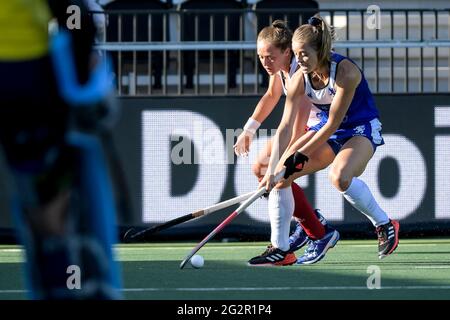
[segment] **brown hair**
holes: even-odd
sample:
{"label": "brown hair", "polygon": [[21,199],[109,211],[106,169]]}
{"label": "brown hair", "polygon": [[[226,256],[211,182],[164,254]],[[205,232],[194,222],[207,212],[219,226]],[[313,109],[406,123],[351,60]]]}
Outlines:
{"label": "brown hair", "polygon": [[262,29],[258,35],[257,41],[263,40],[268,42],[278,48],[282,51],[284,51],[288,48],[291,48],[292,38],[292,31],[288,27],[285,21],[281,20],[276,20],[272,22],[271,26],[268,26]]}
{"label": "brown hair", "polygon": [[328,25],[320,15],[316,14],[308,20],[308,24],[302,25],[295,30],[293,37],[293,41],[300,42],[308,43],[312,48],[318,52],[318,62],[319,66],[324,66],[328,64],[331,59],[331,53],[332,43],[335,37],[334,29]]}

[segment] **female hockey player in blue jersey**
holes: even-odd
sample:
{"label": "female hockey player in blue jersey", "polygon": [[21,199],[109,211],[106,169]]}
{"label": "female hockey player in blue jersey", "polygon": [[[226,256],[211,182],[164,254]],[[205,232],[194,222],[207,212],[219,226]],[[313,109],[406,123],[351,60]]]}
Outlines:
{"label": "female hockey player in blue jersey", "polygon": [[[398,245],[399,223],[390,219],[377,203],[367,185],[358,178],[364,171],[376,148],[384,144],[381,134],[381,124],[376,106],[363,73],[353,61],[332,51],[333,31],[320,16],[316,15],[305,24],[296,29],[293,37],[292,48],[299,65],[299,73],[294,80],[300,82],[298,95],[306,95],[315,106],[322,110],[322,121],[311,129],[317,132],[298,149],[288,149],[292,128],[298,112],[310,112],[306,109],[296,108],[287,98],[283,116],[274,139],[273,149],[279,151],[272,153],[267,172],[260,185],[270,190],[275,187],[274,176],[285,167],[286,171],[285,175],[286,179],[276,186],[278,192],[284,190],[297,178],[314,172],[313,165],[307,161],[314,158],[330,161],[329,177],[331,182],[354,207],[367,216],[375,227],[378,237],[378,255],[382,258],[392,253]],[[311,241],[303,256],[298,259],[297,264],[309,264],[321,259],[317,254],[320,241]],[[283,197],[279,196],[278,218],[272,222],[272,233],[290,222],[290,214],[283,212]],[[289,236],[280,233],[280,238]],[[277,158],[277,153],[284,156]]]}

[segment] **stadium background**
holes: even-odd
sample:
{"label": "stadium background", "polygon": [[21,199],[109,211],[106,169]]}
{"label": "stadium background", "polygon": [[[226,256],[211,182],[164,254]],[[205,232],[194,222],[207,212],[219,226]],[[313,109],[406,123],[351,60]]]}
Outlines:
{"label": "stadium background", "polygon": [[[144,63],[138,59],[150,47],[119,53],[127,48],[124,38],[108,39],[108,30],[113,24],[114,16],[122,14],[125,27],[125,12],[109,14],[109,20],[104,39],[99,41],[99,47],[114,53],[118,83],[118,94],[123,113],[113,134],[125,172],[133,210],[120,214],[119,227],[121,232],[130,226],[146,226],[163,222],[255,189],[256,181],[251,173],[251,160],[264,143],[265,136],[254,142],[249,159],[235,159],[227,129],[237,129],[244,124],[264,90],[263,76],[257,66],[254,49],[241,50],[243,64],[237,75],[237,87],[229,86],[227,68],[206,70],[205,66],[228,64],[227,59],[218,57],[216,62],[200,57],[195,62],[194,88],[188,88],[181,64],[184,50],[156,50],[144,57]],[[380,111],[386,145],[379,149],[363,177],[373,191],[380,204],[392,217],[400,220],[402,234],[415,236],[430,235],[447,235],[450,230],[450,129],[449,61],[448,36],[450,31],[448,3],[441,1],[422,2],[414,3],[413,11],[411,1],[377,1],[382,13],[385,8],[401,11],[390,13],[406,33],[394,38],[403,41],[425,42],[430,40],[441,40],[433,47],[417,46],[408,50],[406,46],[380,48],[364,47],[364,41],[382,40],[383,29],[369,30],[354,39],[360,42],[358,48],[341,47],[345,54],[349,54],[361,65],[366,73]],[[314,206],[322,209],[324,215],[346,235],[354,237],[373,237],[373,229],[362,215],[348,205],[327,180],[327,169],[299,181]],[[266,202],[263,198],[258,201],[221,233],[219,237],[246,239],[267,237],[269,229]],[[154,238],[188,239],[199,238],[220,222],[230,210],[223,210],[209,216],[165,231]],[[346,12],[357,9],[356,16],[361,13],[361,22],[365,22],[364,12],[368,4],[318,1],[319,11],[326,10],[332,16],[338,11]],[[161,38],[158,43],[177,44],[177,20],[182,16],[175,0],[164,21],[169,27],[167,38]],[[269,130],[276,128],[280,118],[283,100],[261,128]],[[181,158],[195,164],[171,164],[171,154],[189,145],[190,155],[183,151]],[[8,198],[7,177],[3,177],[0,199],[2,211],[6,211]],[[11,232],[10,215],[0,215],[0,227],[4,236]],[[243,25],[247,26],[254,1],[249,1],[243,9]],[[350,40],[354,27],[358,35],[365,28],[347,26],[341,35]],[[249,32],[247,27],[239,40],[246,46],[257,32]],[[155,74],[155,61],[163,63],[163,75]],[[144,11],[136,6],[141,14],[158,17],[159,11]],[[403,9],[408,9],[412,18],[400,18]],[[155,85],[157,75],[163,77],[162,89]],[[207,77],[213,73],[216,82],[211,85]],[[132,42],[138,43],[135,30],[131,35]],[[382,70],[390,65],[391,69],[385,75]],[[413,65],[420,57],[420,68]],[[208,42],[217,53],[213,46],[221,41]],[[382,16],[382,24],[391,18]],[[420,37],[414,38],[414,32],[418,30]],[[347,22],[354,18],[351,11]],[[288,12],[304,12],[299,9]]]}
{"label": "stadium background", "polygon": [[[225,97],[219,98],[150,99],[146,98],[124,99],[128,112],[121,122],[118,132],[128,132],[127,136],[116,135],[128,177],[136,177],[129,181],[133,195],[133,207],[137,209],[132,222],[161,223],[179,216],[256,189],[256,180],[251,173],[251,161],[267,140],[264,135],[255,141],[249,158],[237,159],[232,150],[232,131],[227,133],[226,128],[233,128],[234,123],[244,123],[258,99],[254,97]],[[383,134],[387,144],[379,149],[364,176],[383,208],[402,223],[402,230],[413,235],[447,235],[450,216],[448,195],[450,190],[448,182],[450,153],[449,146],[450,122],[450,108],[447,95],[377,95],[376,99],[383,121]],[[316,208],[321,208],[325,216],[342,230],[355,236],[372,231],[369,224],[362,215],[346,203],[338,192],[330,184],[327,178],[327,169],[312,176],[298,180]],[[223,237],[236,237],[266,235],[268,230],[267,201],[263,199],[256,202],[241,216],[222,233]],[[206,226],[217,224],[230,209],[166,231],[167,235],[181,235],[204,233]],[[268,132],[278,124],[282,108],[278,108],[262,126]],[[181,154],[182,164],[177,165],[169,160],[174,155]]]}

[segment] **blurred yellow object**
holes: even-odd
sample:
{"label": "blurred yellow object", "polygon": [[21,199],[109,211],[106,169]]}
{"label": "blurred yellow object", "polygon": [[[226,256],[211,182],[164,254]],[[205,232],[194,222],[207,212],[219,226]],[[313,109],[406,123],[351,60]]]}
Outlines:
{"label": "blurred yellow object", "polygon": [[50,11],[46,0],[0,0],[0,61],[18,61],[34,59],[44,56],[48,51],[48,23],[51,17]]}

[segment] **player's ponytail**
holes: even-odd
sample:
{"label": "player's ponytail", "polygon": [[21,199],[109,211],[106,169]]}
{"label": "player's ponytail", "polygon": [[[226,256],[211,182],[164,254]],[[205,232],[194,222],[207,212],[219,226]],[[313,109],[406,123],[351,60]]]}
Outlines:
{"label": "player's ponytail", "polygon": [[263,40],[268,42],[278,48],[282,51],[284,51],[291,48],[292,36],[292,31],[288,27],[285,21],[281,20],[276,20],[272,22],[271,26],[266,27],[262,29],[258,35],[257,41]]}
{"label": "player's ponytail", "polygon": [[300,42],[304,42],[309,44],[312,48],[318,52],[318,62],[319,66],[323,66],[327,65],[330,61],[331,57],[331,53],[332,43],[335,37],[334,29],[328,25],[324,19],[320,17],[320,15],[316,14],[308,20],[308,24],[304,24],[296,29],[293,36],[293,41]]}

